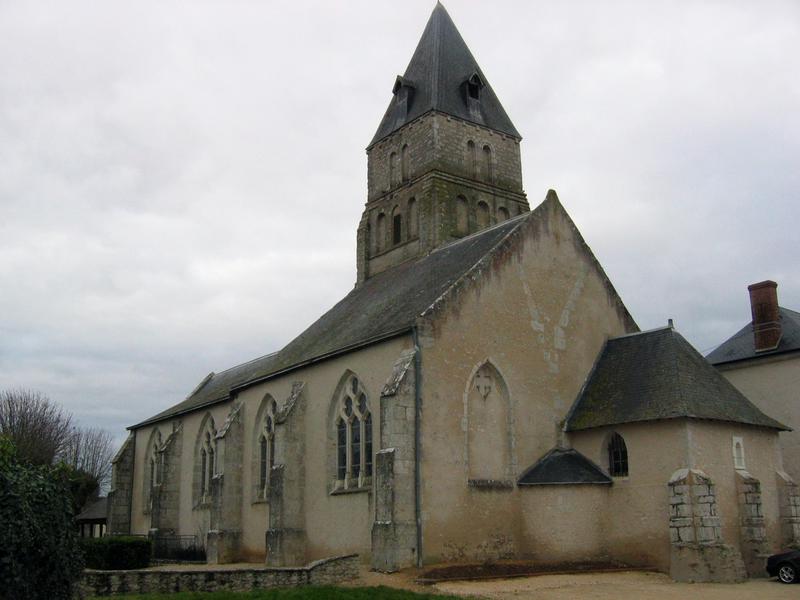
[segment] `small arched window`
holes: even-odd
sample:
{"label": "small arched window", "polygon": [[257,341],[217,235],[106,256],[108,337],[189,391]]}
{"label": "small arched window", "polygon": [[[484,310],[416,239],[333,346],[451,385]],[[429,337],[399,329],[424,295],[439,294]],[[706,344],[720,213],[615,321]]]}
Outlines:
{"label": "small arched window", "polygon": [[381,212],[376,218],[375,237],[374,245],[376,254],[384,251],[386,233],[385,214]]}
{"label": "small arched window", "polygon": [[741,437],[733,437],[733,447],[734,467],[738,470],[742,470],[746,468],[743,444],[743,441]]}
{"label": "small arched window", "polygon": [[411,198],[408,203],[408,219],[407,226],[409,239],[414,239],[418,237],[418,213],[417,204],[415,198]]}
{"label": "small arched window", "polygon": [[628,455],[626,445],[622,436],[615,432],[610,437],[607,450],[608,454],[609,474],[614,477],[624,477],[628,476]]}
{"label": "small arched window", "polygon": [[275,463],[275,427],[277,408],[277,402],[273,399],[269,398],[264,414],[261,421],[261,428],[258,441],[259,449],[258,497],[264,499],[267,495],[271,470]]}
{"label": "small arched window", "polygon": [[400,211],[399,206],[395,206],[392,211],[392,242],[394,246],[401,243],[403,239],[402,232],[402,215]]}
{"label": "small arched window", "polygon": [[485,201],[480,201],[477,206],[476,221],[478,229],[484,229],[490,225],[490,214],[488,205]]}
{"label": "small arched window", "polygon": [[468,204],[465,197],[459,195],[456,199],[456,234],[459,236],[467,235],[469,228]]}
{"label": "small arched window", "polygon": [[403,144],[401,151],[401,177],[403,182],[409,181],[409,157],[408,144]]}
{"label": "small arched window", "polygon": [[391,152],[389,158],[389,182],[388,189],[391,189],[394,185],[396,180],[397,174],[397,155],[395,152]]}
{"label": "small arched window", "polygon": [[466,165],[468,176],[474,179],[477,177],[477,161],[476,148],[475,143],[471,140],[467,141],[466,161]]}
{"label": "small arched window", "polygon": [[372,419],[366,394],[357,378],[352,374],[344,385],[336,406],[334,427],[336,432],[336,487],[346,489],[364,487],[369,483],[368,479],[372,476],[373,465],[372,448]]}
{"label": "small arched window", "polygon": [[494,172],[492,150],[489,145],[483,145],[483,172],[485,181],[489,182],[493,182],[494,176]]}
{"label": "small arched window", "polygon": [[504,207],[500,206],[502,207],[498,207],[497,212],[497,220],[498,222],[502,222],[509,219],[509,214],[508,210]]}

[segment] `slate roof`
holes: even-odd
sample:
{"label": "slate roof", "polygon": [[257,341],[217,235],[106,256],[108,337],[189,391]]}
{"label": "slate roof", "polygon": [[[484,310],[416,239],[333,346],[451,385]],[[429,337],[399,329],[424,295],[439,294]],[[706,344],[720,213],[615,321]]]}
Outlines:
{"label": "slate roof", "polygon": [[138,427],[227,399],[233,390],[331,356],[395,336],[409,331],[419,316],[428,309],[450,288],[527,219],[536,217],[544,207],[544,202],[539,208],[437,249],[421,259],[404,263],[367,279],[280,351],[242,364],[222,372],[210,375],[182,402],[132,427]]}
{"label": "slate roof", "polygon": [[602,484],[611,484],[612,480],[597,465],[574,449],[554,448],[547,453],[521,475],[518,481],[518,486],[549,485]]}
{"label": "slate roof", "polygon": [[739,423],[783,430],[789,429],[761,412],[711,365],[673,328],[665,328],[628,335],[608,340],[567,418],[566,430],[573,431],[617,424],[679,418],[705,419]]}
{"label": "slate roof", "polygon": [[107,516],[107,497],[100,497],[90,504],[87,504],[82,511],[75,518],[76,521],[81,522],[106,520]]}
{"label": "slate roof", "polygon": [[[405,73],[396,84],[409,84],[413,87],[410,101],[404,109],[399,95],[395,94],[369,146],[373,145],[405,124],[432,110],[442,112],[516,137],[521,138],[444,7],[438,2],[433,11]],[[468,107],[465,83],[476,72],[483,83],[479,101],[473,111]]]}
{"label": "slate roof", "polygon": [[779,307],[782,336],[777,348],[773,350],[755,353],[752,323],[746,325],[730,338],[724,342],[713,351],[707,355],[707,359],[711,364],[716,365],[737,361],[767,356],[800,350],[800,313],[785,308]]}

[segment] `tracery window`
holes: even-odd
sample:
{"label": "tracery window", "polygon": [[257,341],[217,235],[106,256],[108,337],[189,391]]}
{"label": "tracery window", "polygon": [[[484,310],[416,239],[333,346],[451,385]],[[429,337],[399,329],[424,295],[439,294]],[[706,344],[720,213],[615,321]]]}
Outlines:
{"label": "tracery window", "polygon": [[258,496],[262,499],[266,498],[269,486],[270,474],[275,462],[275,422],[277,411],[277,403],[274,399],[270,399],[260,423],[261,428],[258,440],[259,453],[258,490]]}
{"label": "tracery window", "polygon": [[614,477],[624,477],[628,476],[628,457],[626,445],[622,436],[615,432],[609,440],[608,445],[609,474]]}
{"label": "tracery window", "polygon": [[366,394],[357,378],[352,374],[344,385],[339,397],[334,411],[336,438],[336,489],[348,489],[364,487],[369,485],[373,467],[373,421]]}
{"label": "tracery window", "polygon": [[146,513],[152,508],[153,496],[156,489],[163,481],[164,458],[163,445],[163,439],[160,430],[156,429],[151,432],[147,447],[147,452],[145,464],[147,476],[144,482],[144,509]]}
{"label": "tracery window", "polygon": [[212,490],[212,484],[213,478],[217,471],[216,467],[217,441],[217,432],[215,428],[213,419],[209,413],[204,419],[199,432],[196,445],[195,490],[195,504],[205,504],[209,502]]}

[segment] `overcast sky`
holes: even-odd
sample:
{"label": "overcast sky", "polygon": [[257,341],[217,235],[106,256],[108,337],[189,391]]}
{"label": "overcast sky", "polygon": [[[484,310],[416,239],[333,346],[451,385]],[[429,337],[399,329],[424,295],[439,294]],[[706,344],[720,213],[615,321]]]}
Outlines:
{"label": "overcast sky", "polygon": [[[67,407],[83,423],[106,427],[121,439],[127,427],[183,399],[203,376],[280,348],[351,289],[355,280],[355,233],[366,197],[366,148],[387,106],[395,76],[404,71],[434,5],[433,1],[289,2],[43,2],[0,0],[0,386],[37,388]],[[748,283],[776,279],[781,305],[800,310],[798,251],[800,176],[800,2],[586,2],[449,0],[445,5],[523,138],[522,152],[525,189],[532,207],[554,188],[642,329],[663,326],[669,317],[699,350],[707,352],[749,321]]]}

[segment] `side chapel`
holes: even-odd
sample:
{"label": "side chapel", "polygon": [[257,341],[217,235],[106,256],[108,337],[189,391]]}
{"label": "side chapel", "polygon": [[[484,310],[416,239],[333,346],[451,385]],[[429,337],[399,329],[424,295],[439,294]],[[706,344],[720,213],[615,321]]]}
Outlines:
{"label": "side chapel", "polygon": [[531,211],[521,180],[520,135],[443,6],[437,3],[404,75],[396,77],[391,101],[368,148],[368,198],[357,232],[357,281],[353,290],[282,350],[205,377],[185,400],[134,426],[115,459],[108,520],[109,532],[160,535],[196,535],[205,544],[209,562],[264,561],[269,565],[296,565],[327,556],[357,553],[376,570],[388,571],[435,562],[519,558],[560,561],[611,560],[657,568],[686,580],[733,580],[762,573],[761,555],[800,540],[798,486],[784,473],[778,435],[787,428],[759,410],[721,375],[672,327],[641,331],[553,190]]}

